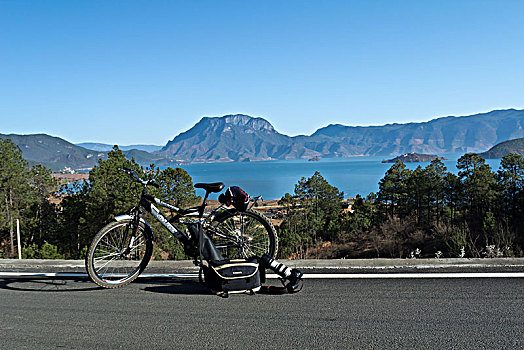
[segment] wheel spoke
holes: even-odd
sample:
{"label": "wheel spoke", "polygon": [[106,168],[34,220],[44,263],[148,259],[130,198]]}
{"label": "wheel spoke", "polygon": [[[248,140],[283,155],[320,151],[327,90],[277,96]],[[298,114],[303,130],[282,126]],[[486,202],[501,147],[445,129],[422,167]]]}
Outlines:
{"label": "wheel spoke", "polygon": [[118,255],[120,253],[113,253],[99,257],[97,257],[96,256],[95,261],[99,261],[105,259],[109,257]]}
{"label": "wheel spoke", "polygon": [[96,270],[99,271],[100,271],[106,267],[110,262],[114,261],[116,257],[114,257],[112,258],[103,265]]}

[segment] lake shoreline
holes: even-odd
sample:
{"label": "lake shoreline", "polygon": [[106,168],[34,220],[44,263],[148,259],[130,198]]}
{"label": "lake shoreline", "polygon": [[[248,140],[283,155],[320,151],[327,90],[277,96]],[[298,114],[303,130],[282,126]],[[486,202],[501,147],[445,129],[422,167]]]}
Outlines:
{"label": "lake shoreline", "polygon": [[[174,166],[186,170],[192,178],[193,183],[204,182],[223,182],[226,187],[233,186],[239,186],[252,196],[261,196],[266,200],[277,200],[281,198],[287,193],[294,194],[295,185],[302,179],[310,177],[317,171],[333,186],[344,192],[344,198],[349,199],[353,198],[358,194],[364,197],[373,192],[377,193],[380,181],[392,164],[388,163],[382,163],[383,158],[379,156],[365,157],[354,157],[346,158],[323,158],[318,161],[311,162],[306,159],[252,162],[202,163],[179,165]],[[58,178],[65,182],[84,181],[88,179],[90,173],[63,174],[53,172],[53,176]],[[449,172],[457,174],[456,162],[462,155],[448,155],[448,160],[442,161]],[[425,167],[431,162],[416,162],[414,163],[406,163],[406,168],[413,170],[418,166]],[[491,166],[492,170],[496,171],[500,164],[500,159],[487,159],[486,163]],[[217,199],[218,194],[212,194],[209,199]],[[203,195],[202,190],[197,190],[197,195]],[[159,168],[166,169],[167,165]]]}

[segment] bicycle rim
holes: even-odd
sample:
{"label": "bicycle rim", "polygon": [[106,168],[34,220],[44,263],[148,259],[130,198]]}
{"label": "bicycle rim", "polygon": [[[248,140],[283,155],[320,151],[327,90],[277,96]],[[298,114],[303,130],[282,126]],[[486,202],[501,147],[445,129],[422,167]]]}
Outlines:
{"label": "bicycle rim", "polygon": [[225,258],[248,258],[254,256],[261,256],[264,254],[268,254],[272,256],[275,254],[275,246],[276,236],[270,224],[258,215],[250,211],[245,212],[237,212],[220,220],[216,226],[212,239],[217,248]]}

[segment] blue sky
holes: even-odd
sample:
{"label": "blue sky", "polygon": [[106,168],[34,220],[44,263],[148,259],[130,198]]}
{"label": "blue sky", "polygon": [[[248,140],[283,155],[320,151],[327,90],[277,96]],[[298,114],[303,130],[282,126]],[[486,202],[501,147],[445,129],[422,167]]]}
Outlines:
{"label": "blue sky", "polygon": [[318,128],[331,123],[350,125],[377,125],[396,122],[426,121],[441,116],[470,114],[504,108],[524,108],[524,1],[247,1],[22,1],[0,0],[0,133],[47,133],[75,142],[91,141],[124,145],[142,143],[162,145],[179,133],[188,129],[204,116],[219,116],[232,113],[243,113],[268,119],[279,132],[291,135],[310,134]]}

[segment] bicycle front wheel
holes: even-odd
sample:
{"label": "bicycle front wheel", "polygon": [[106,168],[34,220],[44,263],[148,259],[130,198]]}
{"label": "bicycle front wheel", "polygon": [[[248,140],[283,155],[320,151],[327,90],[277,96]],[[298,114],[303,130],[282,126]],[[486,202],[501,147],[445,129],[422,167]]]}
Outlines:
{"label": "bicycle front wheel", "polygon": [[211,235],[211,239],[222,255],[226,258],[246,258],[268,254],[275,259],[278,249],[278,238],[274,227],[270,220],[256,210],[250,209],[244,211],[228,210],[218,215],[212,223]]}
{"label": "bicycle front wheel", "polygon": [[152,255],[152,241],[150,236],[141,222],[133,235],[133,219],[125,219],[120,221],[110,223],[100,230],[93,240],[86,257],[86,266],[88,274],[92,281],[98,285],[105,288],[114,288],[123,286],[135,280],[146,267]]}

